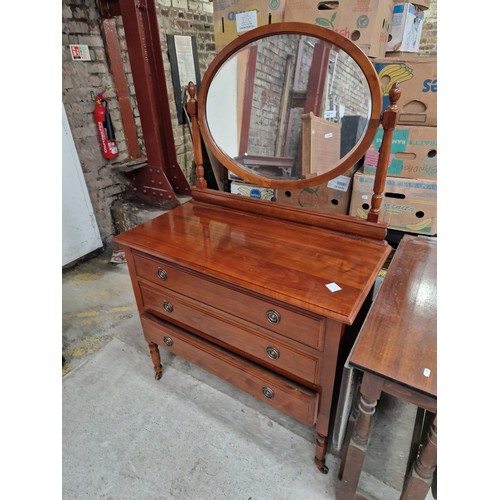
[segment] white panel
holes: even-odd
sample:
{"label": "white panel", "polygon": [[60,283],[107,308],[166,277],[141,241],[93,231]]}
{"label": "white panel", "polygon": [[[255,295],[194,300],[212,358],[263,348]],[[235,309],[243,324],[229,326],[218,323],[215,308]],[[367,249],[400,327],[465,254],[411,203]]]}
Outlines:
{"label": "white panel", "polygon": [[102,242],[79,160],[63,104],[62,109],[62,266],[66,265],[103,246]]}

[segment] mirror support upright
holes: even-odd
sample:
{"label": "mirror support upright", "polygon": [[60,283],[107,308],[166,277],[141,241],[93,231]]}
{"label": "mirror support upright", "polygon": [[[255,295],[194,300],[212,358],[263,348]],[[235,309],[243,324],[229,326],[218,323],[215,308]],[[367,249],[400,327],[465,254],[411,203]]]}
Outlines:
{"label": "mirror support upright", "polygon": [[385,186],[392,142],[393,132],[395,128],[398,110],[397,103],[401,95],[400,82],[395,82],[389,93],[390,104],[384,111],[382,119],[382,124],[384,131],[381,146],[380,146],[373,191],[371,203],[371,207],[368,213],[367,220],[377,224]]}
{"label": "mirror support upright", "polygon": [[196,187],[200,189],[207,189],[207,183],[204,174],[203,157],[202,152],[201,139],[198,121],[197,101],[195,96],[196,92],[196,88],[193,82],[190,81],[187,88],[189,97],[186,106],[187,111],[191,118],[191,122],[193,139],[194,159],[196,167]]}

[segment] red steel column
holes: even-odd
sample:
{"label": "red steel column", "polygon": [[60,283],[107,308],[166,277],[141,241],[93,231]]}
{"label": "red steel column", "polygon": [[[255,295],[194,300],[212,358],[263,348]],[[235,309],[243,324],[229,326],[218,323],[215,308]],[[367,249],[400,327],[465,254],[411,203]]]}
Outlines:
{"label": "red steel column", "polygon": [[148,165],[131,173],[131,180],[138,194],[144,195],[162,204],[179,205],[175,194],[190,194],[190,187],[177,162],[166,82],[154,0],[119,0],[120,13],[122,17],[130,62],[148,160]]}

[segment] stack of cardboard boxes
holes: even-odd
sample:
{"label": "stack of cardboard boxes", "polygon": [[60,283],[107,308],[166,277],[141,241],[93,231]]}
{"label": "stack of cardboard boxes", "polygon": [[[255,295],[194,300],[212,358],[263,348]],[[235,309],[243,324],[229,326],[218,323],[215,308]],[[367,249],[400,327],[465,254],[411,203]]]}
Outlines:
{"label": "stack of cardboard boxes", "polygon": [[[219,50],[241,34],[256,27],[270,23],[296,21],[320,25],[339,33],[357,44],[372,61],[379,76],[384,96],[383,109],[388,105],[388,93],[395,80],[401,83],[402,96],[398,103],[399,111],[397,127],[394,132],[386,188],[379,220],[388,223],[391,229],[432,235],[436,233],[437,171],[437,78],[436,58],[419,57],[418,52],[425,12],[431,0],[418,0],[418,4],[405,2],[395,4],[393,0],[338,0],[334,1],[298,0],[214,0],[214,23],[216,48]],[[369,209],[378,154],[383,130],[380,128],[370,150],[366,154],[358,171],[359,165],[327,183],[299,190],[275,190],[275,196],[278,202],[325,212],[345,214],[366,218]],[[257,191],[245,185],[240,193],[258,197]],[[267,190],[262,197],[275,198]],[[233,193],[242,187],[235,183]]]}
{"label": "stack of cardboard boxes", "polygon": [[[395,4],[386,57],[372,59],[379,77],[384,97],[383,108],[389,104],[388,93],[394,82],[400,81],[401,97],[398,102],[399,114],[392,141],[390,162],[379,221],[388,223],[390,229],[407,232],[435,235],[437,231],[437,70],[435,57],[418,57],[418,49],[424,10],[428,5],[419,6],[408,3]],[[383,132],[380,127],[372,145],[364,158],[363,167],[354,176],[349,215],[366,218],[370,205],[375,173]]]}

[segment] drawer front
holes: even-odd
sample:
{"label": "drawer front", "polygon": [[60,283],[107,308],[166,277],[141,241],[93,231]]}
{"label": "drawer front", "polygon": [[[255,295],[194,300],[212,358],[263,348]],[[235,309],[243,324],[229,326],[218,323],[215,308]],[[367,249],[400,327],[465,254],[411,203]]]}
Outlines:
{"label": "drawer front", "polygon": [[144,314],[141,318],[145,339],[151,341],[201,367],[271,405],[302,422],[309,425],[314,425],[316,420],[318,394],[297,386],[237,357],[214,345],[171,325],[165,324]]}
{"label": "drawer front", "polygon": [[168,290],[162,291],[140,284],[145,310],[152,313],[202,332],[234,348],[243,355],[250,355],[256,360],[264,362],[267,366],[295,379],[315,384],[319,384],[319,357],[302,351],[288,345],[283,341],[279,341],[238,322],[238,320],[213,309],[208,310],[204,307],[187,301],[180,296]]}
{"label": "drawer front", "polygon": [[324,319],[318,316],[304,314],[290,309],[283,305],[228,287],[210,279],[179,268],[158,260],[134,253],[134,259],[137,276],[147,280],[161,285],[167,288],[229,313],[316,349],[323,350]]}

